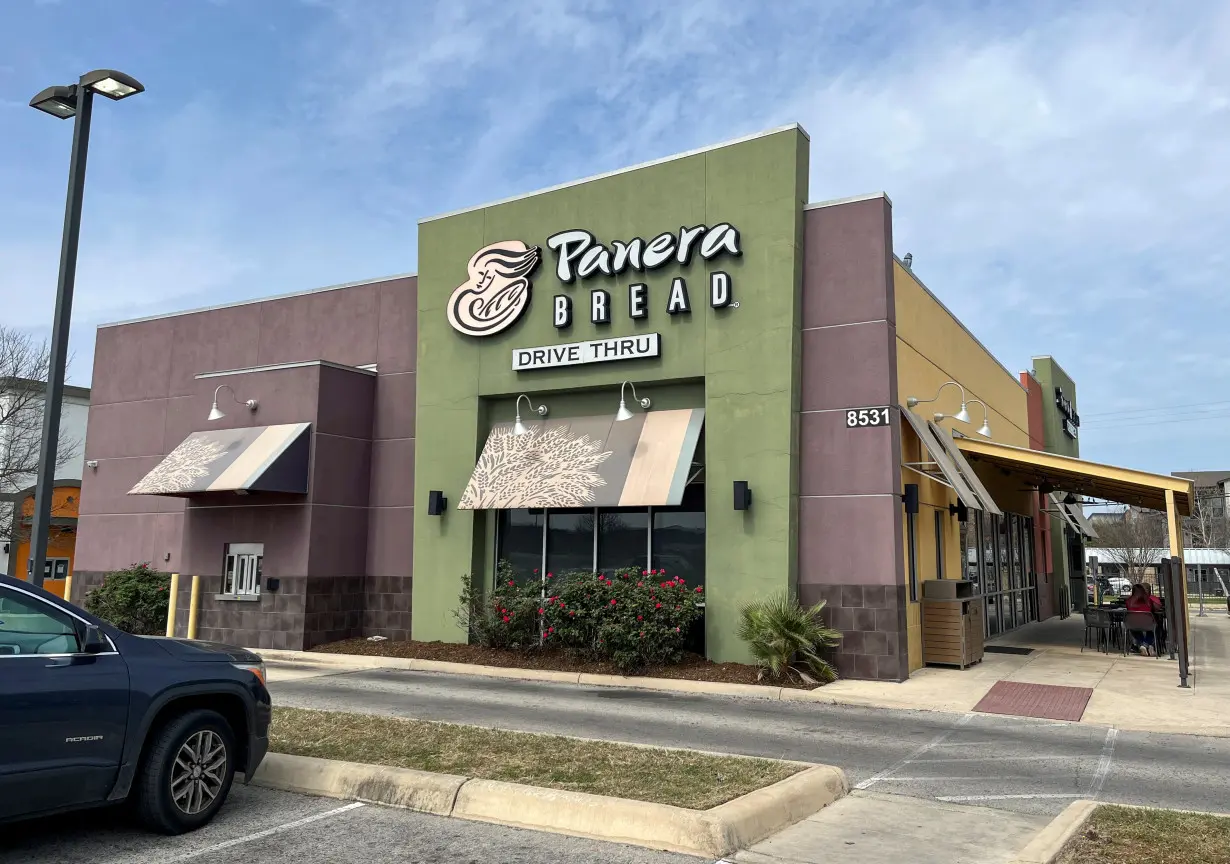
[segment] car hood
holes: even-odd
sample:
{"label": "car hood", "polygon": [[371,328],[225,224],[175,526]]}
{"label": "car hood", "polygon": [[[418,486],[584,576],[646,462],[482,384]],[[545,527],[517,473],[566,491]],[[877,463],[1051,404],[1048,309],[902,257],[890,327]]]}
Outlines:
{"label": "car hood", "polygon": [[261,663],[261,657],[245,649],[209,641],[185,639],[176,639],[161,637],[146,637],[152,642],[156,643],[169,654],[179,659],[191,662],[214,662],[225,661],[237,663]]}

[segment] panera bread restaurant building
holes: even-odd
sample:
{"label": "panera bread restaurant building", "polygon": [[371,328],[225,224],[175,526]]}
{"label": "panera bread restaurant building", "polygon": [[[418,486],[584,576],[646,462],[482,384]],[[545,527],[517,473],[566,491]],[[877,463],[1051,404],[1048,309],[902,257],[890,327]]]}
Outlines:
{"label": "panera bread restaurant building", "polygon": [[[922,665],[919,583],[961,574],[970,519],[1012,538],[1003,559],[1028,617],[1040,617],[1031,548],[1038,495],[964,459],[949,430],[986,421],[1006,451],[1030,447],[1027,389],[960,324],[893,253],[891,201],[882,194],[809,204],[809,139],[799,126],[788,128],[423,221],[418,225],[419,273],[102,327],[98,333],[86,454],[74,588],[77,597],[107,571],[140,560],[179,574],[202,576],[199,636],[258,647],[299,649],[356,636],[465,641],[453,614],[464,576],[488,586],[501,559],[529,580],[546,571],[664,568],[706,588],[703,650],[715,661],[750,659],[736,632],[740,607],[757,597],[793,590],[805,604],[823,600],[844,637],[835,661],[846,676],[900,680]],[[942,417],[967,399],[978,417],[969,425]],[[181,629],[189,600],[181,590]]]}

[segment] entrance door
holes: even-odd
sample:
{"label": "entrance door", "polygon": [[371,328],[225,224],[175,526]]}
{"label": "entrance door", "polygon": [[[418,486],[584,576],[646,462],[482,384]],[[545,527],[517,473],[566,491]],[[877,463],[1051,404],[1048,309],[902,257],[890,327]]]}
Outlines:
{"label": "entrance door", "polygon": [[79,652],[85,623],[32,593],[0,585],[0,819],[105,800],[118,774],[127,722],[129,685],[127,665],[115,650],[89,655]]}

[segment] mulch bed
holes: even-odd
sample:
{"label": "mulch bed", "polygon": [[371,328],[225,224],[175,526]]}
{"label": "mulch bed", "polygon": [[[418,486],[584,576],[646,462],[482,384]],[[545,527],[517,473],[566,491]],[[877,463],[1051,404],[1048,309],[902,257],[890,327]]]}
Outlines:
{"label": "mulch bed", "polygon": [[[486,648],[476,645],[435,642],[389,641],[372,642],[361,638],[330,643],[312,648],[314,652],[418,659],[500,667],[611,675],[622,674],[612,663],[580,660],[556,651],[518,651]],[[780,681],[757,680],[758,668],[752,665],[733,663],[715,663],[697,654],[686,654],[682,662],[676,665],[647,667],[636,676],[757,685],[798,689],[813,689],[816,685],[802,683],[796,678]]]}

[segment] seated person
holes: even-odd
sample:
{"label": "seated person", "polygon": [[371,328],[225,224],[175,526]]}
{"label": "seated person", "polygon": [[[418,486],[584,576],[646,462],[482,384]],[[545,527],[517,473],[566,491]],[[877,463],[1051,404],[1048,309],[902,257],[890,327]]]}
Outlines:
{"label": "seated person", "polygon": [[[1161,604],[1159,599],[1151,594],[1148,585],[1144,583],[1138,583],[1132,586],[1131,593],[1124,604],[1127,612],[1142,612],[1155,614],[1160,610]],[[1133,649],[1140,653],[1147,653],[1147,648],[1153,645],[1154,639],[1153,632],[1134,631],[1129,634],[1133,641]]]}

